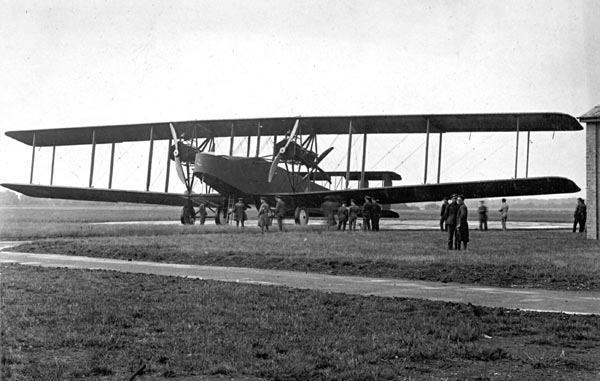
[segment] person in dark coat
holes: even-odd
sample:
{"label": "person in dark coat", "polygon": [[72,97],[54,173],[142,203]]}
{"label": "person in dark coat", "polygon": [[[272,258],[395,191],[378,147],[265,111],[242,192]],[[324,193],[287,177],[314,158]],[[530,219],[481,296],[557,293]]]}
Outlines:
{"label": "person in dark coat", "polygon": [[354,201],[352,198],[350,207],[348,208],[349,216],[349,231],[355,231],[356,229],[356,222],[360,213],[360,207],[356,205],[355,200]]}
{"label": "person in dark coat", "polygon": [[348,219],[349,212],[345,202],[343,202],[337,211],[338,223],[337,230],[341,230],[345,232]]}
{"label": "person in dark coat", "polygon": [[576,232],[577,228],[577,224],[579,224],[579,232],[584,232],[586,223],[587,215],[587,210],[584,200],[581,198],[577,198],[577,205],[574,213],[574,217],[573,232]]}
{"label": "person in dark coat", "polygon": [[479,223],[479,230],[488,230],[488,226],[487,222],[488,218],[488,209],[483,200],[480,200],[480,205],[478,209]]}
{"label": "person in dark coat", "polygon": [[184,206],[182,210],[182,213],[180,219],[182,224],[184,224],[189,225],[187,224],[193,225],[195,221],[195,216],[196,214],[194,209],[193,202],[189,199],[187,199]]}
{"label": "person in dark coat", "polygon": [[205,203],[200,203],[199,208],[197,214],[198,215],[200,220],[200,224],[203,225],[205,224],[206,217],[207,215]]}
{"label": "person in dark coat", "polygon": [[468,211],[462,195],[457,198],[457,202],[459,206],[457,214],[457,230],[456,228],[457,235],[455,243],[455,247],[457,250],[461,250],[461,243],[465,251],[467,248],[467,244],[469,241],[469,234],[467,218],[468,216]]}
{"label": "person in dark coat", "polygon": [[261,233],[264,233],[265,230],[268,231],[268,227],[270,223],[270,218],[271,210],[265,198],[261,198],[261,204],[258,210],[258,224],[261,228]]}
{"label": "person in dark coat", "polygon": [[441,209],[440,214],[440,227],[441,231],[446,231],[447,229],[447,227],[445,225],[445,212],[448,205],[448,198],[446,197],[444,197],[442,201]]}
{"label": "person in dark coat", "polygon": [[447,207],[445,211],[444,218],[446,229],[448,233],[448,250],[453,250],[456,231],[457,221],[457,217],[459,205],[457,203],[457,195],[452,195],[451,201]]}
{"label": "person in dark coat", "polygon": [[372,230],[371,229],[371,224],[372,206],[371,197],[369,196],[365,196],[365,202],[362,207],[363,225],[363,230],[368,231]]}
{"label": "person in dark coat", "polygon": [[372,207],[371,226],[373,231],[379,231],[379,222],[381,215],[382,208],[378,200],[375,199],[372,203]]}
{"label": "person in dark coat", "polygon": [[506,222],[507,222],[509,206],[508,205],[505,198],[503,198],[501,204],[499,211],[501,215],[501,218],[502,230],[506,232],[507,228]]}
{"label": "person in dark coat", "polygon": [[244,227],[244,222],[247,218],[246,211],[246,206],[243,201],[243,198],[239,198],[237,203],[235,203],[233,209],[234,219],[236,222],[236,227],[239,227],[240,223],[242,228]]}
{"label": "person in dark coat", "polygon": [[276,199],[276,204],[274,212],[275,216],[277,218],[278,228],[279,226],[279,231],[283,231],[283,217],[284,219],[286,209],[285,204],[281,197],[277,196]]}

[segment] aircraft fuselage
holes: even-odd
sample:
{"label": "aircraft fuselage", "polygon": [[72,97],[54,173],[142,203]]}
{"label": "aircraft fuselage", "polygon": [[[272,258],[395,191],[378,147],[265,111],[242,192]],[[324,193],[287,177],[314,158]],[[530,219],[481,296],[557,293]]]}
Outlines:
{"label": "aircraft fuselage", "polygon": [[231,197],[242,197],[248,201],[257,202],[261,195],[272,195],[280,193],[288,193],[309,191],[326,191],[326,188],[282,168],[278,168],[271,182],[267,182],[271,162],[261,158],[234,157],[217,155],[205,153],[197,153],[194,168],[194,174],[201,179],[208,185],[226,198]]}

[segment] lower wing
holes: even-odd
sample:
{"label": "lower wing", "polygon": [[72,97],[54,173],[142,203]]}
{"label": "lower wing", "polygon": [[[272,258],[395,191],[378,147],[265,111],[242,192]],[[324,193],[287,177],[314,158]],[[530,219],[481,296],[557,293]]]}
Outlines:
{"label": "lower wing", "polygon": [[[318,207],[325,201],[348,201],[352,198],[360,204],[366,195],[372,197],[384,204],[438,201],[453,194],[459,194],[468,199],[498,197],[571,193],[580,191],[579,187],[572,181],[566,178],[558,177],[536,177],[530,178],[450,183],[414,185],[329,191],[290,193],[279,194],[285,202],[297,206]],[[263,195],[270,198],[276,195],[267,194]]]}
{"label": "lower wing", "polygon": [[[109,189],[87,188],[35,185],[27,184],[0,184],[4,187],[31,197],[94,201],[115,202],[141,203],[180,206],[184,206],[189,196],[183,194],[159,192],[119,190]],[[196,204],[204,203],[215,206],[222,202],[222,196],[217,194],[192,194],[189,198]]]}

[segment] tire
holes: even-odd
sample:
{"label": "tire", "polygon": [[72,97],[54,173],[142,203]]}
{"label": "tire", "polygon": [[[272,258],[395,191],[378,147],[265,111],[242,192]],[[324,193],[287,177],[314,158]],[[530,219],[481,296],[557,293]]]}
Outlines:
{"label": "tire", "polygon": [[298,225],[307,225],[309,220],[309,215],[307,209],[304,207],[297,207],[294,214],[295,223]]}
{"label": "tire", "polygon": [[217,207],[214,219],[216,225],[221,225],[222,222],[221,217],[226,217],[226,213],[222,207]]}

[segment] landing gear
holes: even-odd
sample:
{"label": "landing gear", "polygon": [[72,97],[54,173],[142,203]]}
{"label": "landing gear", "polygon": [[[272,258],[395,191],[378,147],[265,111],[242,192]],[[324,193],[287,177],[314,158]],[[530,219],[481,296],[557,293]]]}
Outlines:
{"label": "landing gear", "polygon": [[218,225],[222,224],[222,220],[223,221],[227,222],[227,209],[220,206],[216,208],[214,220],[215,220],[215,224]]}
{"label": "landing gear", "polygon": [[180,218],[181,223],[185,225],[193,225],[195,222],[195,213],[193,207],[184,206],[182,210],[182,212]]}
{"label": "landing gear", "polygon": [[295,223],[299,225],[307,225],[309,220],[309,215],[307,209],[304,207],[296,207],[294,215]]}

